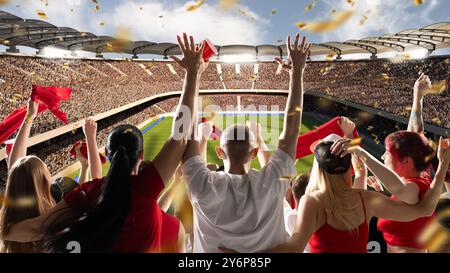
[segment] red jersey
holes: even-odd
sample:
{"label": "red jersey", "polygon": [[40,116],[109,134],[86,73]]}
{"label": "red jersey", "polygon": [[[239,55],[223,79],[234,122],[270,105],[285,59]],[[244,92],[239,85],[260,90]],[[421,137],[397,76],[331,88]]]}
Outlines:
{"label": "red jersey", "polygon": [[[125,220],[121,233],[113,244],[111,252],[178,252],[178,241],[179,221],[175,218],[163,212],[158,206],[157,199],[164,187],[163,181],[153,164],[149,161],[137,176],[132,176],[131,185],[131,202],[128,215]],[[64,197],[65,201],[70,208],[80,214],[90,211],[96,204],[101,192],[104,178],[95,180],[80,185]]]}
{"label": "red jersey", "polygon": [[[383,236],[387,244],[393,246],[406,247],[420,249],[426,249],[423,245],[418,242],[418,238],[424,229],[434,217],[434,213],[432,216],[419,218],[413,221],[407,222],[400,222],[383,219],[379,219],[377,224],[378,228],[383,234]],[[405,183],[415,183],[419,189],[419,201],[428,190],[432,181],[428,172],[424,172],[421,177],[407,179]],[[392,195],[391,199],[397,199],[396,195]]]}
{"label": "red jersey", "polygon": [[325,214],[325,224],[319,229],[313,233],[309,241],[310,249],[310,253],[367,253],[367,247],[369,236],[369,227],[367,221],[366,211],[363,199],[360,192],[360,196],[364,212],[365,221],[358,227],[356,231],[344,230],[338,230],[327,223],[326,211]]}

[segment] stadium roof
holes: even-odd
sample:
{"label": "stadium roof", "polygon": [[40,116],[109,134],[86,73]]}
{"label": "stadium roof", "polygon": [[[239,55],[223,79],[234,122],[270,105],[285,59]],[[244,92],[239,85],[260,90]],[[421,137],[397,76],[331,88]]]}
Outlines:
{"label": "stadium roof", "polygon": [[[77,50],[89,51],[97,54],[106,53],[124,53],[136,56],[140,54],[152,54],[165,56],[182,54],[178,45],[173,43],[160,43],[148,41],[120,41],[110,36],[98,36],[92,33],[81,32],[72,28],[55,26],[44,21],[39,20],[23,19],[7,12],[0,10],[0,43],[8,47],[8,52],[16,52],[16,46],[27,46],[38,50],[50,46],[72,51]],[[450,47],[450,22],[443,22],[429,25],[422,28],[404,30],[394,34],[388,34],[378,37],[369,37],[357,40],[350,40],[343,42],[336,42],[314,43],[311,48],[311,56],[333,54],[340,56],[348,54],[368,53],[375,57],[377,53],[410,51],[418,49],[426,49],[430,53],[437,49]],[[256,46],[250,45],[217,45],[219,56],[227,55],[250,54],[256,56],[286,56],[286,45],[275,45],[265,44]]]}

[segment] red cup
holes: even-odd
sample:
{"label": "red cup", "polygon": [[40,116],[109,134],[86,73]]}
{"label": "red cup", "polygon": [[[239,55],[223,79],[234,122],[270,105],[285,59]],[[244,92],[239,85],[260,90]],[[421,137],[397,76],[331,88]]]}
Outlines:
{"label": "red cup", "polygon": [[202,42],[205,43],[205,48],[203,54],[203,58],[205,62],[209,60],[212,57],[217,54],[218,54],[218,52],[216,48],[212,42],[208,39],[206,39]]}

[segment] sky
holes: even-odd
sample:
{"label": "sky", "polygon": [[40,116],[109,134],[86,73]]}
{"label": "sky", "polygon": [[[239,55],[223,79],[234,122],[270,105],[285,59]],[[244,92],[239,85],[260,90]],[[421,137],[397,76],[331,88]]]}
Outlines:
{"label": "sky", "polygon": [[[312,22],[329,20],[333,9],[337,11],[343,11],[352,8],[346,0],[316,0],[316,5],[305,14],[304,9],[314,0],[233,0],[238,3],[229,9],[219,8],[220,0],[205,0],[203,5],[191,12],[186,11],[186,5],[197,1],[175,0],[97,0],[100,9],[94,13],[95,4],[93,0],[9,0],[9,4],[0,5],[0,9],[26,19],[42,19],[37,14],[37,10],[43,10],[48,17],[47,21],[58,26],[72,27],[80,31],[93,33],[99,35],[109,35],[114,36],[118,28],[128,29],[132,40],[146,40],[154,42],[175,42],[177,34],[184,32],[194,35],[198,40],[208,38],[218,45],[235,44],[277,44],[285,42],[286,35],[293,34],[299,30],[295,22]],[[354,0],[355,15],[334,31],[315,33],[303,32],[311,42],[343,41],[398,32],[405,29],[422,27],[435,22],[450,21],[450,0],[425,0],[422,5],[415,6],[412,0]],[[366,12],[368,18],[362,26],[358,23]]]}

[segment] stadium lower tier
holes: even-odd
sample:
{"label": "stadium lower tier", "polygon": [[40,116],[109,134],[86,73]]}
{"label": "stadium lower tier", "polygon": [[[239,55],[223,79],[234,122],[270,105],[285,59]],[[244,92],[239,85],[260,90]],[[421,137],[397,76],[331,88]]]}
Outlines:
{"label": "stadium lower tier", "polygon": [[[383,143],[385,136],[396,130],[407,129],[405,124],[375,115],[329,100],[306,95],[304,105],[304,117],[301,132],[310,130],[336,116],[348,116],[356,123],[359,131],[368,139],[369,150],[374,154],[380,156],[383,150]],[[171,112],[178,102],[178,98],[172,98],[155,103],[150,101],[147,105],[138,106],[98,121],[98,143],[100,147],[106,144],[107,136],[116,125],[127,123],[137,125],[141,124],[153,117]],[[75,141],[84,139],[83,130],[79,129],[40,143],[29,148],[28,154],[35,154],[46,162],[51,174],[55,175],[76,162],[75,158],[70,157],[69,152]],[[286,96],[251,95],[239,96],[234,95],[222,96],[201,96],[202,110],[207,110],[208,105],[216,105],[225,110],[228,106],[233,106],[234,111],[254,109],[260,110],[264,107],[268,107],[265,111],[277,110],[281,111],[285,108]],[[157,152],[158,143],[162,143],[168,136],[170,126],[164,129],[166,125],[170,123],[170,118],[152,128],[147,134],[149,138],[149,144],[155,142],[155,146],[150,144],[147,150],[151,151],[147,158],[152,158]],[[3,190],[6,182],[7,172],[6,160],[1,160],[0,165],[0,190]],[[299,171],[304,171],[309,168],[309,162],[298,162]],[[276,134],[282,129],[282,123],[276,126]],[[206,112],[206,116],[211,116],[212,112]],[[220,121],[213,119],[220,126]],[[279,136],[272,136],[273,141]],[[36,123],[33,127],[40,126]],[[158,130],[161,133],[155,134]],[[214,158],[213,153],[210,158]]]}
{"label": "stadium lower tier", "polygon": [[[81,120],[88,116],[99,114],[139,100],[170,91],[178,91],[182,89],[185,72],[173,62],[169,61],[92,60],[51,58],[0,55],[0,121],[15,109],[26,104],[33,84],[49,86],[70,86],[73,90],[71,99],[61,103],[61,109],[68,114],[68,123]],[[306,68],[304,80],[306,93],[327,95],[343,100],[350,101],[402,116],[407,116],[412,102],[412,88],[420,71],[429,75],[432,81],[448,80],[450,59],[446,57],[432,57],[424,60],[413,60],[396,63],[385,60],[318,62],[310,62]],[[237,89],[288,90],[289,76],[275,63],[269,62],[241,64],[211,63],[203,74],[200,86],[201,90],[232,90]],[[426,122],[450,129],[450,100],[447,84],[439,95],[427,95],[424,100],[424,118]],[[36,122],[40,126],[34,126],[31,135],[36,135],[57,128],[63,124],[47,111],[37,117]],[[244,99],[242,104],[248,103]]]}

